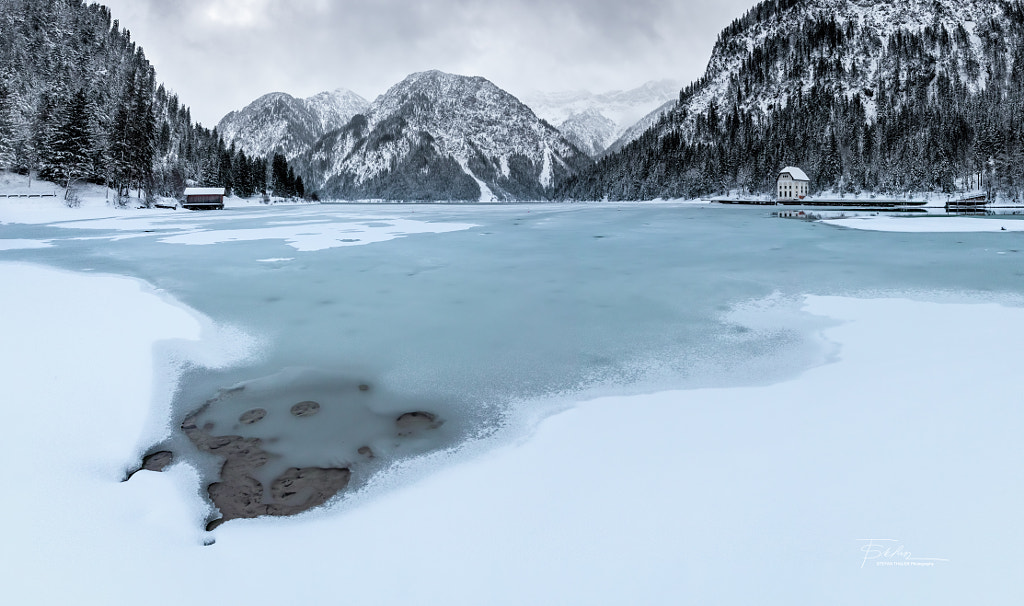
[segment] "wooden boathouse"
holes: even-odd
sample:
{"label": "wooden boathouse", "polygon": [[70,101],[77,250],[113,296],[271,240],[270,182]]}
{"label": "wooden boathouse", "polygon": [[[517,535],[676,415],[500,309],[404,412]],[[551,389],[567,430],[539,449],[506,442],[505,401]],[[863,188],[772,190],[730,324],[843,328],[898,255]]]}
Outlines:
{"label": "wooden boathouse", "polygon": [[184,192],[184,200],[181,207],[192,210],[219,209],[224,209],[224,199],[226,192],[225,188],[186,188]]}

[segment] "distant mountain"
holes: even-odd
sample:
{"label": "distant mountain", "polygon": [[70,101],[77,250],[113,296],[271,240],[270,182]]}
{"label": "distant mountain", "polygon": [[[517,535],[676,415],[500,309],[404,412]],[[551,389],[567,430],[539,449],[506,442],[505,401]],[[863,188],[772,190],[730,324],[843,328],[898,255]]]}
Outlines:
{"label": "distant mountain", "polygon": [[646,199],[658,197],[693,197],[732,191],[771,192],[782,166],[800,166],[810,175],[812,191],[903,193],[931,191],[952,193],[981,188],[995,195],[1024,200],[1024,2],[1006,0],[764,0],[720,33],[704,76],[681,91],[679,102],[636,139],[601,159],[593,170],[567,182],[559,195],[574,199]]}
{"label": "distant mountain", "polygon": [[656,124],[662,117],[671,111],[678,105],[678,98],[674,98],[654,110],[627,129],[610,145],[604,150],[604,154],[611,154],[619,151],[628,144],[636,140],[646,131]]}
{"label": "distant mountain", "polygon": [[279,92],[264,95],[241,110],[230,112],[218,124],[218,132],[228,144],[234,143],[236,147],[251,155],[265,156],[275,153],[282,153],[290,160],[309,150],[314,143],[325,134],[343,126],[355,115],[364,111],[370,104],[358,95],[345,89],[338,89],[334,91],[320,93],[306,99],[298,99],[288,94]]}
{"label": "distant mountain", "polygon": [[430,71],[413,74],[383,94],[362,114],[355,116],[344,128],[330,132],[299,160],[307,187],[318,189],[322,198],[416,200],[498,201],[547,199],[563,179],[591,165],[590,159],[522,103],[484,78]]}
{"label": "distant mountain", "polygon": [[550,93],[532,92],[520,98],[540,117],[555,125],[570,140],[592,157],[599,157],[641,119],[667,102],[678,99],[680,86],[675,80],[650,81],[637,88],[625,91],[614,91],[597,94],[586,91],[571,91]]}
{"label": "distant mountain", "polygon": [[619,130],[619,125],[601,113],[597,109],[591,108],[581,112],[572,114],[559,124],[558,128],[563,135],[583,152],[594,158],[598,157],[605,151],[609,140],[613,140],[617,137]]}
{"label": "distant mountain", "polygon": [[357,114],[365,112],[369,106],[369,102],[358,94],[343,88],[339,88],[333,91],[322,92],[304,100],[306,106],[320,121],[320,129],[325,134],[331,131],[344,126]]}

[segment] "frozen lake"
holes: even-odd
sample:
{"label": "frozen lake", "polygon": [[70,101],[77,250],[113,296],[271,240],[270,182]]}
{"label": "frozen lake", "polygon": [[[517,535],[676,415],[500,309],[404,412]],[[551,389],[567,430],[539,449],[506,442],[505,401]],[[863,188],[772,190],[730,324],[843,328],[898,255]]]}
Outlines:
{"label": "frozen lake", "polygon": [[[223,369],[186,366],[173,406],[173,427],[187,420],[208,435],[261,439],[270,458],[253,473],[266,489],[290,467],[346,467],[356,488],[387,464],[538,418],[586,396],[645,393],[677,388],[769,384],[825,362],[833,352],[815,336],[826,322],[799,310],[802,295],[912,295],[929,300],[1016,300],[1024,286],[1023,241],[1018,234],[950,233],[878,233],[773,217],[765,210],[665,204],[612,205],[418,206],[338,205],[233,209],[214,213],[164,213],[3,227],[6,241],[21,243],[2,253],[4,259],[29,260],[74,270],[126,275],[141,278],[255,343],[246,363]],[[185,455],[212,482],[222,462],[175,433],[153,451],[165,448]],[[409,412],[425,423],[395,438],[394,420]],[[304,419],[289,407],[309,400],[318,404],[316,421]]]}
{"label": "frozen lake", "polygon": [[[883,596],[905,603],[1018,603],[1022,493],[1013,481],[1022,462],[1019,351],[1024,334],[1022,237],[1015,218],[859,218],[834,225],[773,218],[765,210],[680,204],[628,205],[255,207],[208,213],[91,210],[48,212],[4,208],[0,233],[2,396],[11,433],[0,448],[18,497],[0,507],[9,524],[2,581],[20,601],[157,604],[312,600],[339,592],[363,603],[538,603],[865,603]],[[204,532],[215,515],[205,497],[210,482],[248,498],[251,484],[224,480],[221,465],[254,476],[260,495],[235,515],[288,514],[341,486],[345,497],[301,516],[239,520]],[[162,449],[186,463],[120,481],[143,453]]]}

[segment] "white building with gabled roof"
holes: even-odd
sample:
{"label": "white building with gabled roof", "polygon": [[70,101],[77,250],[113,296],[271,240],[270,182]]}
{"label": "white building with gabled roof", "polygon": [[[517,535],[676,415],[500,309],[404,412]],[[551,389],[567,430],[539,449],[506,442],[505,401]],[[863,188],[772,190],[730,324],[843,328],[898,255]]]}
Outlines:
{"label": "white building with gabled roof", "polygon": [[809,179],[805,173],[800,168],[794,167],[787,167],[780,171],[777,186],[777,197],[779,201],[801,200],[807,196],[809,192]]}

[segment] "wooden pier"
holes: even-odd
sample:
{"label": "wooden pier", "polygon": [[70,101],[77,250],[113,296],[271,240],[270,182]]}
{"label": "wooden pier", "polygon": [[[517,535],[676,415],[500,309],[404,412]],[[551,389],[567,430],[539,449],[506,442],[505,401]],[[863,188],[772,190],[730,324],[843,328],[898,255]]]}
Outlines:
{"label": "wooden pier", "polygon": [[891,210],[912,209],[923,207],[928,203],[923,200],[887,199],[880,198],[866,199],[823,198],[787,199],[727,198],[723,197],[711,198],[710,202],[735,205],[774,206],[798,206],[808,208],[824,208],[850,210],[874,210],[887,209]]}
{"label": "wooden pier", "polygon": [[987,195],[983,193],[978,194],[947,202],[944,208],[948,214],[967,215],[983,215],[987,214],[987,203],[988,205]]}

